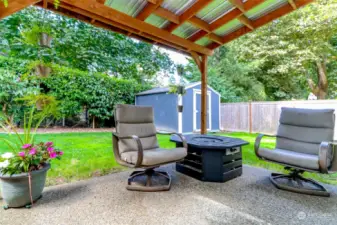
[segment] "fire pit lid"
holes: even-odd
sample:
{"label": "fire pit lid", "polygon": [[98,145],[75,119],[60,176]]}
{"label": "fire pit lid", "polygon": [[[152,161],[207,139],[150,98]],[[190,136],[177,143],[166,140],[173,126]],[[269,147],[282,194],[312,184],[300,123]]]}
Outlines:
{"label": "fire pit lid", "polygon": [[[249,144],[249,143],[240,139],[236,138],[226,137],[222,136],[208,135],[192,134],[190,135],[184,135],[188,144],[189,145],[198,148],[209,148],[216,149],[231,148]],[[176,135],[172,135],[170,140],[177,143],[181,143],[181,141]]]}

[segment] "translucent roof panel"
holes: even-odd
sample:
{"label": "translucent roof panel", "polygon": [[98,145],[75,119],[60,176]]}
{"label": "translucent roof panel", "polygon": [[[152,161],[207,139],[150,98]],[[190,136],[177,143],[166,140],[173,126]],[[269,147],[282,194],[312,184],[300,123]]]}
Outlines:
{"label": "translucent roof panel", "polygon": [[164,0],[164,1],[161,6],[166,9],[172,12],[177,15],[180,15],[193,5],[196,1],[197,0]]}
{"label": "translucent roof panel", "polygon": [[157,16],[153,14],[149,16],[145,21],[146,22],[157,27],[163,28],[164,27],[170,22],[166,20],[161,17]]}
{"label": "translucent roof panel", "polygon": [[190,37],[192,35],[198,31],[200,29],[198,28],[197,28],[190,23],[189,22],[185,22],[176,29],[175,30],[173,33],[174,34],[181,37],[186,38]]}
{"label": "translucent roof panel", "polygon": [[220,36],[224,36],[244,26],[238,19],[235,19],[233,20],[217,29],[217,30],[214,31],[214,33]]}
{"label": "translucent roof panel", "polygon": [[202,38],[196,42],[196,43],[200,45],[205,46],[211,43],[212,43],[212,41],[206,37],[204,37]]}
{"label": "translucent roof panel", "polygon": [[288,4],[288,1],[286,0],[266,0],[266,1],[252,9],[245,13],[245,14],[249,19],[254,20],[255,20],[277,9],[283,6],[284,5]]}
{"label": "translucent roof panel", "polygon": [[137,16],[140,11],[144,8],[147,3],[147,1],[145,0],[127,0],[129,1],[121,0],[106,0],[104,4],[112,8],[129,15],[133,17]]}
{"label": "translucent roof panel", "polygon": [[201,10],[200,12],[195,15],[208,23],[212,23],[212,22],[228,12],[234,8],[234,6],[226,0],[214,0],[214,1]]}

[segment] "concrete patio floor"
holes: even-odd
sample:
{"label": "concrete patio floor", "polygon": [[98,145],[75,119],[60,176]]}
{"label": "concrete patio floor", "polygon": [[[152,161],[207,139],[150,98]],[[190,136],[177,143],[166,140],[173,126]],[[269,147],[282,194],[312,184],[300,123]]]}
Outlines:
{"label": "concrete patio floor", "polygon": [[46,188],[42,199],[37,202],[32,209],[20,209],[0,210],[0,225],[28,224],[41,225],[112,224],[231,224],[337,224],[337,186],[325,186],[332,192],[332,196],[328,198],[296,194],[276,189],[270,182],[268,177],[271,172],[263,169],[245,166],[243,176],[225,183],[205,183],[175,172],[172,165],[161,169],[169,171],[173,177],[172,189],[168,192],[147,193],[126,191],[125,186],[129,172],[122,172],[78,182]]}

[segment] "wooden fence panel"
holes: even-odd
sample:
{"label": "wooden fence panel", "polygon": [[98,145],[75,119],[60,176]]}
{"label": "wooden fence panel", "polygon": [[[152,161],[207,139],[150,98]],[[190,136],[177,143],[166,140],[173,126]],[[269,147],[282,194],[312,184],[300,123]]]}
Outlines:
{"label": "wooden fence panel", "polygon": [[[258,133],[275,134],[277,131],[278,123],[282,107],[308,108],[319,109],[327,108],[331,108],[335,109],[337,114],[337,100],[316,100],[314,101],[288,101],[266,102],[237,103],[225,103],[221,104],[221,129],[227,131],[242,131],[247,132]],[[335,131],[335,140],[337,137],[337,131]],[[337,130],[337,124],[335,125]]]}
{"label": "wooden fence panel", "polygon": [[220,127],[222,130],[239,131],[249,132],[249,103],[230,103],[228,104],[222,104],[221,107],[221,125]]}

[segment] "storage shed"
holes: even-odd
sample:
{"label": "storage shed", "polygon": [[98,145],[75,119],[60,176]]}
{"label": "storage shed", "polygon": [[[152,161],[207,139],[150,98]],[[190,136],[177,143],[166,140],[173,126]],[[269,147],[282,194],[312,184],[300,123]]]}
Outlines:
{"label": "storage shed", "polygon": [[[177,108],[178,102],[178,95],[176,94],[169,93],[169,87],[164,87],[156,88],[142,92],[136,95],[135,104],[145,106],[152,106],[154,110],[154,117],[157,131],[187,133],[200,132],[201,104],[201,82],[196,82],[190,84],[185,87],[186,91],[186,94],[182,96],[183,113],[179,113]],[[207,106],[207,130],[212,132],[220,130],[220,94],[208,85],[207,93],[208,99]]]}

